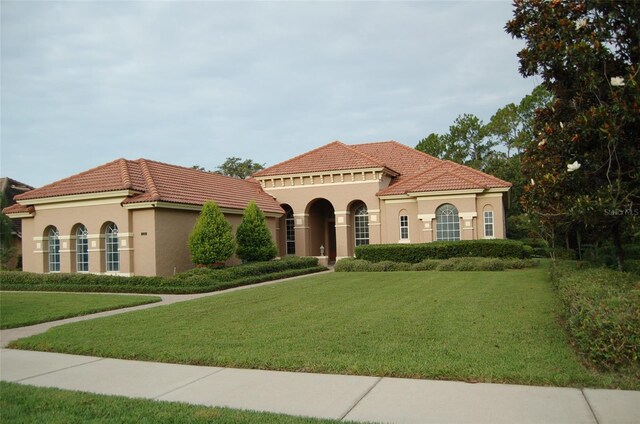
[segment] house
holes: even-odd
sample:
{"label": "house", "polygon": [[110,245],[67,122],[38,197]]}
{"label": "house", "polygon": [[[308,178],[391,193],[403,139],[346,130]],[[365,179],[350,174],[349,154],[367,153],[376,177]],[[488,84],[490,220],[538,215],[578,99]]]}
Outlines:
{"label": "house", "polygon": [[505,237],[505,205],[511,184],[471,168],[433,157],[394,141],[351,145],[336,141],[257,172],[249,181],[143,159],[133,161],[120,159],[15,197],[18,203],[4,212],[23,221],[23,270],[35,272],[77,272],[116,273],[122,275],[169,275],[192,267],[187,246],[187,238],[205,201],[215,200],[235,229],[248,202],[254,200],[265,213],[268,225],[279,248],[280,255],[327,256],[330,261],[352,256],[357,245],[387,243],[421,243],[439,240],[464,240]]}
{"label": "house", "polygon": [[[11,242],[10,246],[1,245],[4,238],[0,238],[0,248],[5,254],[7,246],[11,251],[7,258],[3,256],[2,260],[7,262],[2,264],[8,269],[15,269],[21,267],[22,236],[21,219],[11,219]],[[0,190],[7,204],[2,205],[8,207],[16,203],[15,196],[24,193],[33,189],[33,187],[8,177],[4,177],[0,179]]]}
{"label": "house", "polygon": [[280,220],[278,240],[281,254],[293,254],[301,256],[318,256],[323,252],[331,261],[353,256],[355,247],[364,244],[397,243],[424,243],[439,240],[466,240],[505,237],[505,207],[511,183],[462,165],[436,158],[394,141],[349,145],[336,141],[253,174],[264,190],[275,198],[285,211],[285,216]]}
{"label": "house", "polygon": [[86,272],[125,275],[170,275],[193,268],[187,246],[188,236],[194,226],[202,206],[208,200],[215,200],[234,228],[240,223],[244,208],[253,199],[266,215],[268,224],[274,234],[278,218],[284,213],[278,203],[255,182],[237,179],[216,174],[144,159],[132,160],[119,159],[17,196],[18,203],[3,211],[12,218],[21,218],[23,239],[23,270],[33,272]]}

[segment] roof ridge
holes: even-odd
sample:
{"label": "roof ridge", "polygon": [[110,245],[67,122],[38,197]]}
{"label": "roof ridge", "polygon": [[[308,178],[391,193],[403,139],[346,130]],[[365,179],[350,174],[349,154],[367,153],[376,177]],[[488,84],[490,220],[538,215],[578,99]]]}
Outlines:
{"label": "roof ridge", "polygon": [[[442,161],[432,168],[426,169],[423,171],[408,177],[409,178],[400,184],[402,184],[408,187],[407,191],[415,186],[410,184],[413,180],[418,178],[424,175],[424,174],[432,172],[445,165],[445,161]],[[424,183],[429,182],[438,177],[444,174],[447,171],[443,171],[432,177],[427,179]]]}
{"label": "roof ridge", "polygon": [[[464,169],[468,169],[484,175],[488,175],[466,165],[459,164],[449,160],[446,160],[443,162],[448,163],[454,165],[454,169],[456,167],[463,167]],[[477,181],[474,181],[461,175],[456,174],[454,173],[453,175],[458,178],[460,178],[472,184],[475,184],[480,185],[484,188],[488,188],[486,184],[482,184]],[[451,170],[445,171],[439,175],[438,176],[442,175],[446,172],[453,172],[453,169],[449,169]]]}
{"label": "roof ridge", "polygon": [[462,165],[469,169],[471,171],[476,174],[481,174],[482,177],[487,177],[496,181],[497,181],[508,184],[512,187],[513,184],[507,181],[501,179],[491,174],[489,174],[466,165]]}
{"label": "roof ridge", "polygon": [[352,145],[355,146],[366,145],[381,144],[390,143],[398,146],[406,150],[410,150],[413,153],[417,153],[421,155],[426,156],[432,160],[443,161],[443,159],[438,158],[422,151],[399,142],[395,140],[390,140],[386,141],[374,142],[363,143]]}
{"label": "roof ridge", "polygon": [[120,172],[121,178],[125,188],[130,189],[132,188],[132,184],[128,168],[127,160],[123,158],[119,158],[118,161],[120,168]]}
{"label": "roof ridge", "polygon": [[[378,164],[391,170],[393,170],[391,168],[386,165],[387,164],[374,157],[366,153],[359,150],[355,147],[353,147],[358,145],[349,145],[342,143],[345,147],[354,152]],[[395,170],[392,171],[396,172]]]}
{"label": "roof ridge", "polygon": [[158,191],[150,171],[147,165],[147,160],[142,158],[138,160],[143,177],[145,181],[146,186],[147,186],[152,197],[152,200],[156,201],[160,199],[160,195]]}
{"label": "roof ridge", "polygon": [[300,154],[294,157],[275,164],[261,170],[253,174],[253,176],[260,176],[263,172],[280,165],[291,162],[298,159],[309,155],[313,153],[329,146],[335,144],[346,146],[347,145],[338,140],[334,140],[334,141],[311,150]]}

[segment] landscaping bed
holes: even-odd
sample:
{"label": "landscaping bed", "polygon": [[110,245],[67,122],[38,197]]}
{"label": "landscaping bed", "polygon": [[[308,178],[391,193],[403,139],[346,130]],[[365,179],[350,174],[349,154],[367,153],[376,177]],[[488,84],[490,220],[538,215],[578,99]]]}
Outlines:
{"label": "landscaping bed", "polygon": [[253,263],[218,269],[198,268],[170,277],[148,277],[140,276],[126,277],[75,273],[71,274],[59,273],[40,274],[12,271],[0,271],[0,290],[55,291],[133,293],[167,293],[178,294],[210,292],[240,286],[323,271],[327,268],[318,266],[317,258],[292,257],[279,260]]}
{"label": "landscaping bed", "polygon": [[433,259],[426,259],[417,263],[397,262],[387,261],[373,262],[361,259],[348,258],[342,259],[335,264],[335,272],[382,272],[405,271],[503,271],[509,269],[519,269],[532,268],[539,265],[539,261],[531,259],[505,258],[488,258],[469,257],[465,258]]}
{"label": "landscaping bed", "polygon": [[552,270],[552,280],[563,305],[562,314],[565,326],[577,351],[592,365],[603,370],[626,370],[626,373],[634,374],[640,382],[640,278],[636,275],[620,272],[605,268],[592,267],[587,264],[567,261],[558,261]]}
{"label": "landscaping bed", "polygon": [[119,358],[188,364],[295,371],[541,385],[588,387],[640,388],[637,378],[586,368],[569,344],[557,320],[560,306],[551,286],[547,266],[502,272],[449,272],[333,273],[146,310],[57,327],[42,334],[13,342],[10,347]]}
{"label": "landscaping bed", "polygon": [[138,296],[94,294],[58,293],[28,293],[4,292],[0,295],[0,329],[14,328],[94,313],[151,303],[161,301],[160,297],[154,296]]}

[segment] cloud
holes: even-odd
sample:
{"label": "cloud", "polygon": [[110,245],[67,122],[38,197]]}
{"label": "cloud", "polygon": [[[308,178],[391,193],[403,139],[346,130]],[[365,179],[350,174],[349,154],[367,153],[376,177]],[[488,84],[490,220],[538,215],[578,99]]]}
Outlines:
{"label": "cloud", "polygon": [[45,184],[118,157],[144,157],[189,166],[197,163],[212,170],[228,156],[238,156],[272,164],[336,139],[350,143],[394,139],[413,146],[430,132],[444,132],[460,113],[474,113],[486,121],[501,106],[521,99],[535,84],[518,77],[516,51],[521,47],[502,31],[512,12],[509,3],[435,2],[281,2],[3,2],[2,15],[2,173],[30,184]]}

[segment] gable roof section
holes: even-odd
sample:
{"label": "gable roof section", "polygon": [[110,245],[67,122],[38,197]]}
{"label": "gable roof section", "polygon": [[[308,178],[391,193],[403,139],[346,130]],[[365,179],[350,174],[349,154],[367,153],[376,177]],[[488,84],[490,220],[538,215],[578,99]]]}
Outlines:
{"label": "gable roof section", "polygon": [[352,145],[351,147],[357,150],[375,158],[381,162],[386,164],[387,167],[396,171],[403,177],[414,175],[425,170],[438,165],[441,160],[403,144],[393,141],[380,142]]}
{"label": "gable roof section", "polygon": [[[275,199],[264,192],[256,182],[238,179],[217,174],[144,159],[132,160],[118,159],[111,162],[33,190],[15,197],[24,207],[29,206],[29,200],[74,195],[99,193],[129,190],[133,192],[131,196],[124,200],[123,204],[154,202],[163,202],[192,205],[201,205],[210,200],[214,200],[222,208],[243,209],[253,199],[263,211],[281,214],[283,211]],[[11,210],[4,210],[9,213],[18,213]]]}
{"label": "gable roof section", "polygon": [[378,192],[378,196],[395,195],[399,195],[411,193],[447,191],[475,189],[505,188],[509,188],[512,184],[472,168],[449,161],[445,160],[436,166],[405,179]]}
{"label": "gable roof section", "polygon": [[393,174],[398,173],[389,167],[382,161],[366,152],[358,150],[355,146],[350,146],[338,141],[330,143],[255,173],[254,177],[297,174],[356,169],[383,168],[387,167]]}

